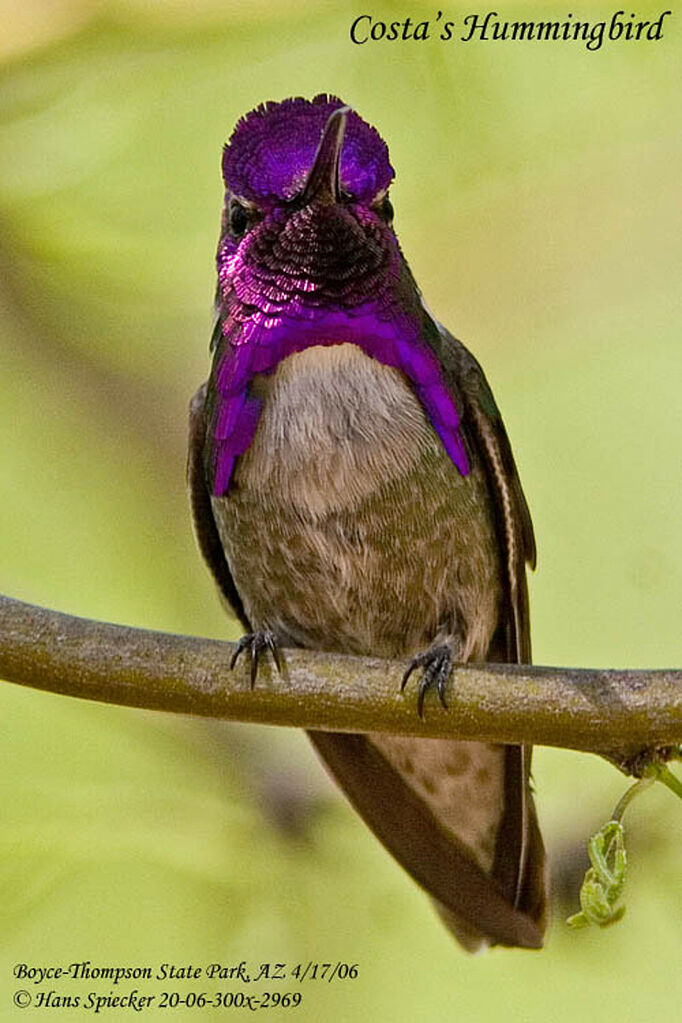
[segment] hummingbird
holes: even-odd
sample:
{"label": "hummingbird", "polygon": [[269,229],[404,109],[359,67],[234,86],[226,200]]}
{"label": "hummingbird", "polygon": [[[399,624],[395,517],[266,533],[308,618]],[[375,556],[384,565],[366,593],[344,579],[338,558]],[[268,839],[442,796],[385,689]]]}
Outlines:
{"label": "hummingbird", "polygon": [[[454,662],[531,662],[526,564],[535,565],[534,531],[503,422],[482,369],[467,348],[434,319],[423,300],[396,238],[389,188],[394,176],[386,144],[375,129],[335,95],[263,103],[239,120],[221,156],[225,194],[217,256],[216,312],[210,376],[191,401],[188,481],[195,536],[225,603],[246,629],[235,653],[249,658],[253,687],[260,657],[289,646],[405,660],[404,685],[417,681],[417,714],[436,698],[443,704]],[[530,787],[530,747],[444,739],[310,731],[312,744],[350,802],[384,846],[426,892],[455,938],[470,952],[492,944],[536,948],[542,946],[546,908],[545,856]]]}

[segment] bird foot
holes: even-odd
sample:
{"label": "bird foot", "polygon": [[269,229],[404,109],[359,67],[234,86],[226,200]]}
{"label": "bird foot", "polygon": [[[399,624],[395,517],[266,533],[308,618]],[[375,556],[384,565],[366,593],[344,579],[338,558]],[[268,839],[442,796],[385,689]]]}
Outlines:
{"label": "bird foot", "polygon": [[260,658],[265,650],[270,650],[278,672],[281,674],[282,669],[276,637],[269,628],[251,633],[245,634],[239,641],[230,661],[230,670],[232,670],[243,651],[250,651],[250,685],[253,690],[256,680]]}
{"label": "bird foot", "polygon": [[419,668],[424,668],[418,690],[418,702],[417,706],[419,717],[423,718],[423,710],[425,697],[428,690],[433,687],[437,688],[438,695],[443,708],[447,709],[445,694],[446,686],[452,671],[454,658],[450,646],[444,643],[440,643],[412,658],[403,677],[401,685],[402,693],[412,673]]}

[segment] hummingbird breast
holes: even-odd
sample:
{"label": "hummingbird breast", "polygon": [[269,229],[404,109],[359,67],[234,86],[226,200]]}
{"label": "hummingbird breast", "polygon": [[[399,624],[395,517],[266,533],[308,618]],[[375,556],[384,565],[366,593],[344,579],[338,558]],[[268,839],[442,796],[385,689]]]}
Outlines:
{"label": "hummingbird breast", "polygon": [[283,360],[274,373],[256,378],[251,389],[264,402],[258,428],[249,448],[239,461],[227,496],[212,498],[213,510],[231,572],[253,628],[271,628],[283,644],[386,657],[410,656],[428,645],[439,635],[456,635],[460,641],[459,660],[484,659],[497,623],[502,592],[500,567],[490,497],[481,467],[474,460],[470,474],[463,478],[452,463],[403,374],[366,355],[358,345],[312,346]]}

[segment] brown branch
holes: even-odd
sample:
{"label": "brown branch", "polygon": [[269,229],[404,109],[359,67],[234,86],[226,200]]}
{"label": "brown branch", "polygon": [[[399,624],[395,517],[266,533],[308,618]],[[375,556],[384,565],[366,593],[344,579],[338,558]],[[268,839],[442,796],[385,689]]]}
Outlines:
{"label": "brown branch", "polygon": [[424,722],[418,718],[413,682],[402,696],[399,685],[405,664],[370,658],[361,658],[294,649],[286,651],[283,677],[273,672],[269,663],[262,663],[256,688],[250,691],[246,664],[229,671],[234,644],[106,624],[67,615],[0,596],[0,677],[18,684],[91,700],[216,718],[328,730],[359,732],[378,731],[414,735],[550,745],[626,758],[644,747],[682,744],[682,670],[599,670],[500,665],[456,667],[449,687],[447,712],[428,697]]}

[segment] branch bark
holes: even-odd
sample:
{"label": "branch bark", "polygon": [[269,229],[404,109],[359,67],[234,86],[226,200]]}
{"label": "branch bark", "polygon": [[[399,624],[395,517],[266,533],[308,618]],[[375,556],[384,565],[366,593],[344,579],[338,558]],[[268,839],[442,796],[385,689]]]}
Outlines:
{"label": "branch bark", "polygon": [[293,649],[285,651],[283,676],[279,676],[263,658],[255,690],[250,691],[247,665],[240,663],[232,673],[228,668],[235,644],[107,624],[63,614],[0,596],[0,677],[17,684],[89,700],[239,721],[351,732],[379,732],[564,747],[626,760],[644,747],[682,744],[682,670],[597,670],[508,665],[469,665],[456,668],[448,689],[448,711],[427,697],[424,721],[417,716],[414,685],[399,693],[404,663]]}

